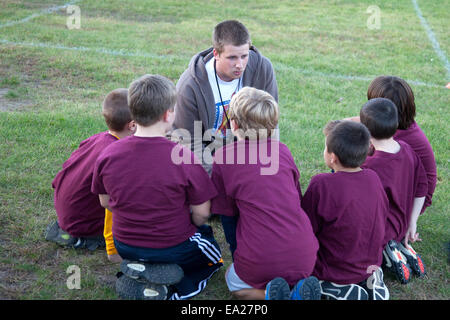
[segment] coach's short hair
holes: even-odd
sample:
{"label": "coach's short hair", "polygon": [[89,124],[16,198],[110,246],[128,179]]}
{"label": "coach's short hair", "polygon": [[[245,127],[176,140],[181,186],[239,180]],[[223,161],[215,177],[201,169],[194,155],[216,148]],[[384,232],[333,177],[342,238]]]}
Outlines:
{"label": "coach's short hair", "polygon": [[128,102],[132,117],[138,125],[149,126],[159,121],[164,113],[168,110],[173,110],[176,102],[176,88],[172,81],[160,75],[154,75],[146,74],[130,84],[128,91]]}
{"label": "coach's short hair", "polygon": [[104,118],[108,128],[113,131],[119,132],[123,130],[126,124],[132,120],[130,110],[127,101],[128,89],[123,88],[119,88],[112,91],[107,94],[103,102],[102,107],[102,114]]}
{"label": "coach's short hair", "polygon": [[372,81],[368,88],[367,97],[369,100],[375,98],[386,98],[391,100],[396,105],[398,113],[398,129],[408,129],[411,124],[413,123],[416,112],[415,100],[413,92],[411,88],[406,81],[398,77],[392,76],[379,76]]}
{"label": "coach's short hair", "polygon": [[326,144],[328,153],[334,153],[339,159],[341,165],[347,168],[356,168],[363,164],[369,151],[370,141],[370,134],[367,128],[362,124],[357,122],[344,120],[336,124],[333,129],[331,129],[326,138]]}
{"label": "coach's short hair", "polygon": [[219,54],[223,51],[223,47],[228,44],[235,46],[239,46],[247,44],[251,45],[250,33],[244,25],[240,22],[236,20],[227,20],[222,22],[215,26],[212,37],[213,43],[213,47]]}
{"label": "coach's short hair", "polygon": [[372,137],[376,139],[387,139],[393,137],[398,127],[398,115],[396,106],[392,101],[386,98],[374,98],[364,104],[360,111],[360,120],[369,130]]}

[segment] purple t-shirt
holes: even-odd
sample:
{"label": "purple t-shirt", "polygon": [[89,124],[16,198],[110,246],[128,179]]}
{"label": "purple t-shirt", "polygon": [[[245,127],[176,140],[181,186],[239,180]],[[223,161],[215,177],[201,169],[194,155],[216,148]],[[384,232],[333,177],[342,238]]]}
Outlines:
{"label": "purple t-shirt", "polygon": [[373,270],[372,266],[380,266],[382,261],[382,251],[384,247],[385,222],[389,207],[389,203],[380,180],[376,173],[368,168],[361,171],[352,173],[348,172],[324,173],[313,176],[302,200],[302,207],[309,217],[315,234],[320,244],[313,275],[322,280],[330,281],[340,284],[358,283],[368,278]]}
{"label": "purple t-shirt", "polygon": [[[263,289],[269,281],[276,277],[284,277],[290,285],[294,285],[298,280],[310,276],[315,263],[318,243],[313,233],[310,221],[301,208],[301,193],[299,181],[299,172],[288,148],[283,144],[275,140],[268,139],[269,143],[253,141],[241,141],[230,144],[216,151],[215,160],[212,171],[212,179],[218,191],[218,196],[212,200],[212,206],[211,211],[216,214],[231,216],[239,215],[236,233],[237,248],[234,254],[234,264],[237,275],[245,282],[255,288]],[[225,161],[226,155],[233,154],[235,162]],[[245,153],[245,161],[236,162],[243,153]]]}
{"label": "purple t-shirt", "polygon": [[[92,192],[96,194],[108,194],[110,199],[108,204],[113,214],[113,221],[112,232],[116,239],[130,246],[149,248],[166,248],[174,246],[186,240],[196,232],[197,227],[191,222],[190,205],[199,205],[213,198],[217,193],[208,175],[191,151],[163,137],[143,137],[131,136],[122,139],[104,150],[96,162],[92,184]],[[183,161],[178,161],[178,155],[185,156]]]}
{"label": "purple t-shirt", "polygon": [[417,155],[407,143],[399,140],[400,150],[395,154],[377,150],[373,155],[368,157],[362,167],[374,170],[380,178],[389,201],[389,212],[386,222],[385,243],[393,239],[397,241],[402,241],[409,226],[414,199],[416,197],[422,197],[426,196],[428,189],[427,177],[421,161]]}
{"label": "purple t-shirt", "polygon": [[102,235],[104,226],[105,209],[101,206],[97,195],[91,192],[92,175],[95,163],[100,153],[109,145],[118,139],[107,132],[101,132],[81,142],[77,150],[74,151],[69,158],[63,165],[63,169],[57,174],[52,183],[54,190],[54,205],[57,213],[59,226],[64,230],[74,237],[95,236]]}
{"label": "purple t-shirt", "polygon": [[422,212],[424,212],[426,208],[430,206],[432,202],[432,196],[434,192],[436,186],[437,180],[437,174],[436,163],[433,151],[431,146],[426,136],[416,122],[414,121],[408,129],[404,130],[397,130],[394,136],[394,140],[401,140],[409,144],[419,157],[421,160],[427,176],[428,180],[428,190]]}

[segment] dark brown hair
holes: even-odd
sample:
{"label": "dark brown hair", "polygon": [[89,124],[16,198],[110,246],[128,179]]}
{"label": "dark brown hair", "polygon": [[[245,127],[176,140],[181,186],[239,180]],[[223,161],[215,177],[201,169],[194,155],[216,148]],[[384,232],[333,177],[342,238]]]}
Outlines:
{"label": "dark brown hair", "polygon": [[356,168],[363,164],[368,154],[370,143],[370,134],[367,128],[361,123],[350,121],[341,121],[335,125],[328,134],[326,140],[326,144],[328,153],[333,153],[338,157],[341,164],[347,168]]}
{"label": "dark brown hair", "polygon": [[360,111],[360,120],[369,130],[372,137],[376,139],[387,139],[393,137],[398,127],[398,114],[396,106],[390,99],[384,98],[374,98],[364,104]]}
{"label": "dark brown hair", "polygon": [[396,105],[398,113],[398,129],[408,129],[414,120],[416,110],[413,91],[406,81],[400,78],[393,76],[379,76],[373,80],[369,86],[367,94],[368,99],[379,98],[386,98],[391,100]]}
{"label": "dark brown hair", "polygon": [[247,44],[251,45],[250,34],[246,27],[240,22],[236,20],[227,20],[218,24],[214,29],[212,38],[213,42],[213,47],[219,54],[223,51],[223,47],[228,44],[235,46],[239,46]]}
{"label": "dark brown hair", "polygon": [[127,100],[128,90],[123,88],[119,88],[121,89],[116,89],[107,94],[103,102],[102,109],[102,114],[109,129],[113,131],[119,132],[123,130],[128,123],[132,120],[130,110],[128,106]]}
{"label": "dark brown hair", "polygon": [[176,88],[172,81],[160,75],[154,75],[146,74],[130,84],[128,91],[128,103],[130,107],[131,114],[136,123],[143,126],[149,126],[154,124],[159,121],[164,113],[168,110],[173,110],[176,102]]}

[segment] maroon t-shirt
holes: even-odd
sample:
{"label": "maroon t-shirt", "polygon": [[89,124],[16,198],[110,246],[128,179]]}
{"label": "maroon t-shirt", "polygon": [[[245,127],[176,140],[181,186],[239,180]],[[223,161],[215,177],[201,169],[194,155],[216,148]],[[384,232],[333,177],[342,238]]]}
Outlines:
{"label": "maroon t-shirt", "polygon": [[[105,149],[96,162],[92,184],[92,192],[96,194],[106,194],[110,195],[109,206],[113,214],[113,222],[112,231],[116,239],[131,246],[150,248],[165,248],[174,246],[186,240],[196,232],[197,227],[191,222],[190,205],[199,205],[213,198],[217,193],[208,175],[191,151],[162,137],[143,137],[131,136],[123,139]],[[177,161],[185,154],[184,161]]]}
{"label": "maroon t-shirt", "polygon": [[[310,276],[315,263],[318,243],[313,233],[310,221],[301,208],[301,193],[299,181],[299,173],[291,154],[286,146],[278,141],[269,139],[268,143],[253,141],[241,141],[230,144],[216,151],[215,160],[212,171],[212,179],[218,191],[218,196],[212,200],[212,213],[229,216],[239,215],[236,233],[237,248],[234,254],[234,264],[237,275],[245,282],[255,288],[263,289],[269,281],[276,277],[284,277],[290,285],[294,285],[298,280]],[[226,159],[226,155],[234,154],[234,160],[238,160],[245,153],[245,161],[234,162],[218,160]]]}
{"label": "maroon t-shirt", "polygon": [[100,153],[110,144],[118,140],[117,138],[107,132],[101,132],[81,142],[77,150],[74,151],[69,158],[63,165],[63,169],[57,174],[52,183],[54,190],[54,205],[57,213],[59,226],[64,230],[74,237],[95,236],[102,235],[104,226],[105,210],[100,204],[98,196],[91,192],[92,175],[95,163]]}
{"label": "maroon t-shirt", "polygon": [[402,241],[409,226],[414,199],[416,197],[422,197],[426,196],[428,189],[427,177],[421,161],[417,155],[407,143],[399,140],[400,150],[395,154],[377,150],[373,155],[368,157],[362,167],[372,169],[378,174],[388,198],[390,207],[386,222],[385,243],[393,239],[397,241]]}
{"label": "maroon t-shirt", "polygon": [[421,160],[427,176],[428,180],[428,190],[422,212],[432,203],[432,196],[436,187],[437,179],[437,174],[436,163],[433,151],[431,146],[426,136],[416,122],[414,121],[408,129],[404,130],[399,129],[394,136],[394,140],[401,140],[409,144],[419,157]]}
{"label": "maroon t-shirt", "polygon": [[340,284],[358,283],[368,278],[373,270],[373,266],[380,266],[382,261],[382,251],[384,247],[385,222],[389,207],[389,203],[380,180],[376,173],[368,168],[361,171],[352,173],[348,172],[324,173],[313,176],[302,200],[302,207],[309,217],[315,234],[320,244],[313,275],[322,280],[330,281]]}

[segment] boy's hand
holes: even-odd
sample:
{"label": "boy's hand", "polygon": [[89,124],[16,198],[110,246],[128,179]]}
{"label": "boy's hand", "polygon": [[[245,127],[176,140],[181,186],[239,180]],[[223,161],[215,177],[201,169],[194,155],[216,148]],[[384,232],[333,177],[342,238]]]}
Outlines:
{"label": "boy's hand", "polygon": [[404,242],[407,247],[409,240],[412,244],[413,243],[417,241],[422,241],[421,237],[420,239],[419,237],[419,233],[415,232],[417,231],[417,227],[416,223],[411,222],[409,227],[405,235]]}

